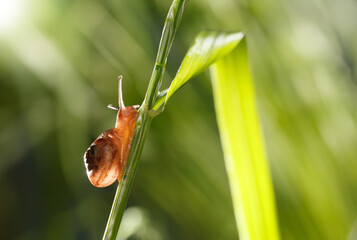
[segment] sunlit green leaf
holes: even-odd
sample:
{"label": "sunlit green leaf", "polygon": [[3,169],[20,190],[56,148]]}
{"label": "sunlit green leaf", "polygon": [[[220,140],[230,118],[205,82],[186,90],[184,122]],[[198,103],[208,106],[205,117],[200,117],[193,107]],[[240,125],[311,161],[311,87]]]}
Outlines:
{"label": "sunlit green leaf", "polygon": [[231,191],[236,218],[241,239],[279,239],[276,217],[273,190],[258,119],[255,101],[253,82],[250,75],[248,64],[247,52],[245,39],[243,39],[234,51],[212,65],[210,69],[213,87],[214,99],[218,124]]}
{"label": "sunlit green leaf", "polygon": [[166,95],[166,99],[163,95],[159,98],[157,100],[155,104],[154,109],[158,109],[164,102],[166,103],[171,96],[176,92],[189,80],[196,75],[207,69],[212,63],[221,57],[226,55],[234,49],[244,36],[242,33],[229,33],[225,32],[203,31],[196,37],[195,42],[189,50],[186,55]]}
{"label": "sunlit green leaf", "polygon": [[196,39],[195,43],[189,50],[184,59],[180,68],[169,89],[161,92],[154,108],[157,109],[167,102],[169,98],[194,76],[201,72],[211,65],[210,69],[213,87],[214,99],[218,124],[231,191],[233,203],[240,239],[275,240],[279,238],[273,190],[258,119],[255,101],[253,83],[249,71],[246,43],[243,33],[202,32]]}

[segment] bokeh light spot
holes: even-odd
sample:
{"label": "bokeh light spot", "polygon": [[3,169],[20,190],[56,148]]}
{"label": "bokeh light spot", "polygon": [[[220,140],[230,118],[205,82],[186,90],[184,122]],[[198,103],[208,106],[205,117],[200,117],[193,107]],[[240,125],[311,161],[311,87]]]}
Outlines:
{"label": "bokeh light spot", "polygon": [[19,21],[22,17],[24,12],[24,4],[23,0],[0,0],[0,32],[13,28]]}

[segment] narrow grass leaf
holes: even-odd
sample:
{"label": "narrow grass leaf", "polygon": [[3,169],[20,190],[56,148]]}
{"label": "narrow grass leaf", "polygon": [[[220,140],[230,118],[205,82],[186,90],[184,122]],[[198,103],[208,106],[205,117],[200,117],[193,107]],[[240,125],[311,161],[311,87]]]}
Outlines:
{"label": "narrow grass leaf", "polygon": [[230,33],[224,32],[206,31],[202,31],[196,38],[194,43],[187,53],[177,73],[168,90],[166,97],[162,96],[158,98],[154,106],[155,110],[159,109],[162,104],[165,104],[168,100],[175,93],[189,80],[196,75],[207,69],[210,65],[218,59],[232,51],[238,44],[239,42],[244,36],[242,33]]}
{"label": "narrow grass leaf", "polygon": [[217,120],[221,138],[227,172],[229,180],[234,208],[240,239],[245,240],[277,240],[279,237],[273,190],[269,169],[259,125],[255,101],[253,82],[250,75],[245,36],[241,33],[230,33],[206,31],[198,35],[195,42],[186,55],[169,89],[162,92],[155,103],[154,109],[158,109],[164,106],[169,99],[186,83],[193,77],[206,69],[210,66]]}
{"label": "narrow grass leaf", "polygon": [[217,119],[231,191],[240,238],[244,239],[258,240],[262,239],[271,240],[279,239],[273,190],[269,169],[259,125],[257,110],[255,100],[253,82],[250,75],[247,54],[246,41],[244,38],[232,52],[213,64],[210,68]]}

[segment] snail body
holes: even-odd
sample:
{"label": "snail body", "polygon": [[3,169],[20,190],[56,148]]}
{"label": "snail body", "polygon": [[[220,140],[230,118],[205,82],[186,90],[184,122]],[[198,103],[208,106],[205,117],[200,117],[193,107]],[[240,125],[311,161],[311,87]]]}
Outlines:
{"label": "snail body", "polygon": [[[119,75],[119,109],[114,108],[114,109],[118,110],[115,127],[102,133],[90,146],[84,154],[84,163],[89,181],[96,187],[106,187],[110,185],[118,179],[120,181],[125,169],[135,131],[135,126],[138,116],[138,112],[134,106],[125,107],[122,99],[121,82],[122,77]],[[113,108],[111,105],[107,107]]]}

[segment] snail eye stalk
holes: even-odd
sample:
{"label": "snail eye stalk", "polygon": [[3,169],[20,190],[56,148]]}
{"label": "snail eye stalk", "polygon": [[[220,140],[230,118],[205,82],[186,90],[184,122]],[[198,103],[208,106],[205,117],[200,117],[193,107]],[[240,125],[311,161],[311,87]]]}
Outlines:
{"label": "snail eye stalk", "polygon": [[123,102],[122,86],[122,77],[123,79],[122,75],[119,75],[118,80],[118,99],[119,109],[125,109],[124,100]]}

